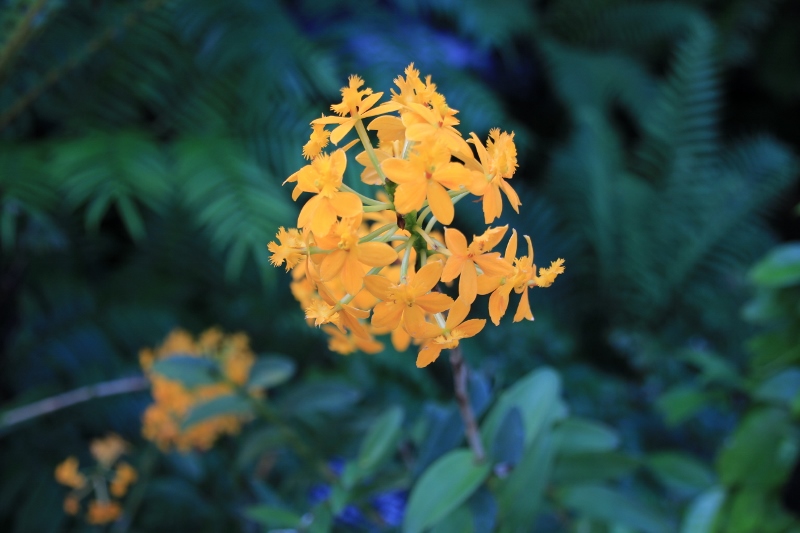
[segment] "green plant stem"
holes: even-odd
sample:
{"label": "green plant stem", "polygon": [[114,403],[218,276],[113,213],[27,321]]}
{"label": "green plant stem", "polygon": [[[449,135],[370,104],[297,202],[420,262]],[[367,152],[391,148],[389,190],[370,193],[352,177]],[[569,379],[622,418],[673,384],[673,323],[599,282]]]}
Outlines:
{"label": "green plant stem", "polygon": [[391,231],[397,228],[397,225],[394,223],[389,223],[371,232],[363,237],[359,238],[359,243],[368,242],[373,240],[380,235],[387,232],[387,231]]}
{"label": "green plant stem", "polygon": [[384,184],[388,180],[382,169],[376,155],[373,147],[370,141],[362,120],[360,118],[356,121],[355,128],[369,158],[376,170],[376,171]]}
{"label": "green plant stem", "polygon": [[376,206],[377,205],[384,205],[384,202],[379,201],[361,194],[347,185],[342,182],[340,189],[346,192],[352,193],[358,196],[364,204]]}
{"label": "green plant stem", "polygon": [[380,203],[380,204],[365,206],[363,208],[363,212],[377,212],[387,210],[392,210],[394,206],[389,203]]}

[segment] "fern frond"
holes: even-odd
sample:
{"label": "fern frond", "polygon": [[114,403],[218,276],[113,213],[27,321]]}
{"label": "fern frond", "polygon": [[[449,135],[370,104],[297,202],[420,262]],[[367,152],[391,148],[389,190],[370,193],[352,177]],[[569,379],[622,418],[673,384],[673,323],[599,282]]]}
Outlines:
{"label": "fern frond", "polygon": [[114,135],[96,134],[74,141],[56,144],[51,168],[64,192],[64,199],[69,207],[75,208],[86,206],[85,221],[89,228],[96,229],[111,206],[116,208],[130,236],[139,240],[146,234],[140,204],[157,211],[164,207],[165,201],[172,189],[163,156],[155,143],[144,135],[132,131]]}
{"label": "fern frond", "polygon": [[269,177],[232,142],[219,139],[198,139],[181,140],[175,147],[175,155],[183,190],[181,196],[187,210],[194,215],[198,225],[210,233],[212,246],[226,253],[226,277],[233,279],[240,275],[247,259],[251,257],[265,276],[273,270],[268,261],[267,242],[273,239],[278,227],[282,225],[291,225],[294,221],[294,207],[289,200],[290,196],[274,186],[277,180]]}
{"label": "fern frond", "polygon": [[718,114],[722,101],[719,86],[719,71],[714,53],[715,38],[713,29],[704,23],[696,22],[688,37],[678,45],[671,73],[661,86],[660,96],[652,107],[652,111],[643,120],[644,132],[638,155],[639,162],[636,168],[644,177],[655,182],[666,180],[679,175],[689,176],[694,172],[707,166],[718,153]]}

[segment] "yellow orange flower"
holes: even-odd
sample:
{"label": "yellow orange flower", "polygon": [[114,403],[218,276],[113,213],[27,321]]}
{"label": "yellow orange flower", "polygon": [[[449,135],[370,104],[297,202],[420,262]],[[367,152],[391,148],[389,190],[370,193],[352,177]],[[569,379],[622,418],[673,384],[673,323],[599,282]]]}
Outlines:
{"label": "yellow orange flower", "polygon": [[[497,326],[508,308],[510,292],[513,290],[521,296],[513,321],[518,322],[524,319],[533,320],[533,316],[529,304],[528,290],[534,286],[546,287],[551,285],[555,277],[564,272],[563,259],[553,262],[550,268],[541,270],[543,278],[536,277],[536,267],[533,263],[534,252],[530,237],[524,236],[528,244],[528,255],[516,259],[517,241],[516,231],[513,231],[505,252],[504,260],[513,266],[513,273],[506,276],[481,276],[478,280],[478,294],[485,294],[491,293],[489,300],[489,309],[491,320]],[[537,283],[541,278],[542,284]]]}
{"label": "yellow orange flower", "polygon": [[268,249],[272,254],[269,261],[275,266],[281,266],[285,261],[287,272],[297,265],[304,257],[307,252],[308,246],[307,240],[309,236],[301,230],[292,228],[287,231],[284,227],[280,227],[276,237],[279,243],[273,242],[268,243]]}
{"label": "yellow orange flower", "polygon": [[389,179],[398,184],[393,202],[398,213],[405,214],[420,209],[427,198],[433,214],[444,224],[450,224],[454,216],[454,207],[452,201],[445,188],[451,189],[465,188],[469,181],[469,173],[462,164],[449,161],[451,157],[450,151],[444,143],[436,141],[419,144],[412,152],[408,160],[392,158],[386,160],[380,165]]}
{"label": "yellow orange flower", "polygon": [[305,228],[309,227],[315,236],[322,237],[328,233],[338,217],[355,217],[361,213],[362,207],[360,199],[353,193],[340,191],[347,162],[345,152],[337,149],[332,155],[321,154],[307,165],[291,176],[285,182],[296,182],[292,195],[295,200],[304,192],[315,193],[302,208],[298,218],[298,226]]}
{"label": "yellow orange flower", "polygon": [[116,468],[115,474],[110,486],[110,491],[113,496],[120,498],[124,496],[127,491],[129,486],[137,480],[138,476],[136,469],[127,463],[121,462]]}
{"label": "yellow orange flower", "polygon": [[115,521],[122,515],[122,509],[119,503],[113,501],[93,500],[89,502],[87,517],[87,521],[93,525],[101,525],[110,523]]}
{"label": "yellow orange flower", "polygon": [[342,102],[332,105],[331,108],[338,116],[323,117],[312,122],[313,125],[339,124],[331,133],[330,140],[333,144],[337,144],[356,124],[361,119],[395,111],[401,106],[393,102],[388,102],[373,108],[383,94],[382,92],[375,93],[369,88],[359,90],[365,82],[359,77],[354,75],[349,77],[349,86],[341,89]]}
{"label": "yellow orange flower", "polygon": [[80,501],[78,497],[74,494],[70,494],[65,497],[63,504],[63,509],[65,513],[71,515],[75,515],[79,512],[80,508]]}
{"label": "yellow orange flower", "polygon": [[343,333],[338,329],[331,326],[323,326],[322,328],[329,336],[328,346],[330,350],[343,355],[348,355],[359,350],[365,353],[371,354],[378,353],[384,349],[383,344],[371,337],[365,339],[352,334]]}
{"label": "yellow orange flower", "polygon": [[86,477],[78,471],[78,467],[79,463],[77,458],[71,455],[56,467],[54,476],[57,482],[75,489],[82,489],[86,484]]}
{"label": "yellow orange flower", "polygon": [[505,132],[502,133],[496,128],[491,130],[485,147],[474,133],[471,134],[471,141],[476,147],[480,162],[480,171],[476,175],[470,187],[470,192],[483,198],[483,208],[485,223],[489,224],[502,214],[502,198],[500,193],[501,189],[506,195],[512,208],[518,213],[521,203],[517,194],[506,180],[512,177],[517,167],[517,156],[516,149],[513,139],[514,133],[509,134]]}
{"label": "yellow orange flower", "polygon": [[396,284],[381,276],[367,276],[364,281],[368,290],[382,301],[375,306],[372,318],[372,325],[378,329],[395,330],[402,321],[407,330],[411,333],[421,328],[424,321],[425,313],[438,313],[449,309],[453,302],[452,298],[441,293],[431,292],[441,277],[442,267],[441,263],[430,263],[421,268],[407,283]]}
{"label": "yellow orange flower", "polygon": [[417,357],[416,366],[421,368],[427,366],[438,358],[442,349],[452,349],[458,346],[461,339],[472,337],[481,331],[487,321],[483,319],[473,319],[465,321],[470,309],[470,304],[460,298],[453,303],[446,319],[444,328],[427,322],[420,331],[420,335],[427,339]]}
{"label": "yellow orange flower", "polygon": [[[359,242],[358,230],[360,223],[360,216],[356,219],[344,220],[337,224],[330,236],[337,240],[336,248],[325,256],[320,265],[320,277],[322,281],[328,281],[340,275],[345,288],[349,294],[354,296],[361,290],[366,270],[364,266],[377,267],[387,266],[397,260],[397,254],[391,246],[385,243],[377,242]],[[326,248],[333,248],[323,243],[319,243]]]}
{"label": "yellow orange flower", "polygon": [[302,153],[304,158],[308,159],[312,159],[318,156],[323,148],[329,144],[330,131],[325,130],[324,124],[312,124],[312,132],[309,141],[303,147]]}
{"label": "yellow orange flower", "polygon": [[507,230],[507,226],[490,228],[482,235],[473,237],[473,241],[468,247],[465,236],[459,231],[453,228],[445,228],[445,242],[450,253],[444,268],[442,276],[442,282],[450,282],[460,275],[459,284],[459,298],[470,304],[474,301],[477,295],[477,279],[478,275],[476,267],[480,267],[483,273],[490,276],[501,276],[513,273],[513,268],[506,262],[501,259],[499,253],[487,253],[498,244]]}

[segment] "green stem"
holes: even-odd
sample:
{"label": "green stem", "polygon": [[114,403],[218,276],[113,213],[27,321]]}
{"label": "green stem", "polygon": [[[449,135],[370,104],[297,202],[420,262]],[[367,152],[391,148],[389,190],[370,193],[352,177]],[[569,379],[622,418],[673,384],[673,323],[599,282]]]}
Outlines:
{"label": "green stem", "polygon": [[394,223],[389,223],[370,233],[359,239],[359,243],[362,243],[371,241],[380,235],[388,231],[395,229],[398,226]]}
{"label": "green stem", "polygon": [[376,206],[374,205],[382,205],[385,203],[361,194],[347,185],[342,183],[340,190],[352,193],[358,196],[364,204]]}
{"label": "green stem", "polygon": [[438,252],[443,254],[447,256],[451,256],[451,252],[447,249],[445,245],[432,237],[428,233],[418,226],[414,227],[414,231],[424,239],[428,244],[434,252]]}
{"label": "green stem", "polygon": [[407,277],[410,259],[411,249],[412,251],[413,247],[410,240],[406,244],[406,249],[402,260],[400,274],[400,283],[403,284],[407,282]]}
{"label": "green stem", "polygon": [[363,122],[360,118],[356,121],[355,128],[369,158],[376,170],[376,171],[381,178],[383,183],[385,183],[387,179],[381,167],[363,124]]}
{"label": "green stem", "polygon": [[381,204],[374,205],[364,206],[362,210],[364,212],[378,212],[386,210],[393,210],[394,206],[389,203],[379,203]]}

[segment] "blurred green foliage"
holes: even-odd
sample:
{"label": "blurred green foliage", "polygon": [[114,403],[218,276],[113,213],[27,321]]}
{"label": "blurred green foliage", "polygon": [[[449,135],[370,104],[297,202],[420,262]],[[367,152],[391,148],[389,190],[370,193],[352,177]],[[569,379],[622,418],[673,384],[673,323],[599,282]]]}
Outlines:
{"label": "blurred green foliage", "polygon": [[[6,0],[0,3],[0,331],[3,347],[0,393],[3,412],[74,388],[138,374],[137,353],[179,325],[196,332],[212,325],[247,333],[259,352],[281,355],[258,363],[268,405],[335,474],[330,480],[310,466],[277,425],[257,420],[207,453],[160,454],[139,436],[141,411],[150,400],[146,391],[94,400],[14,426],[0,424],[0,530],[12,532],[96,530],[61,512],[64,490],[53,481],[53,468],[69,454],[86,458],[89,439],[113,430],[134,443],[140,478],[114,531],[248,531],[293,528],[304,531],[500,531],[796,533],[800,399],[800,256],[796,242],[777,246],[774,212],[787,219],[798,170],[795,114],[798,99],[796,5],[776,0],[705,1],[559,0],[535,3],[518,0],[260,1]],[[490,460],[476,467],[465,445],[447,364],[418,371],[412,354],[334,356],[306,325],[287,289],[287,276],[269,266],[266,245],[280,225],[292,226],[297,209],[280,183],[300,166],[309,122],[327,110],[349,73],[358,73],[380,91],[413,60],[460,111],[464,131],[515,130],[521,165],[513,183],[523,199],[522,215],[507,220],[533,237],[538,258],[566,257],[564,279],[531,302],[537,321],[494,328],[465,345],[473,404]],[[252,407],[229,399],[196,413],[194,419]],[[468,231],[480,208],[467,205],[456,222]]]}

